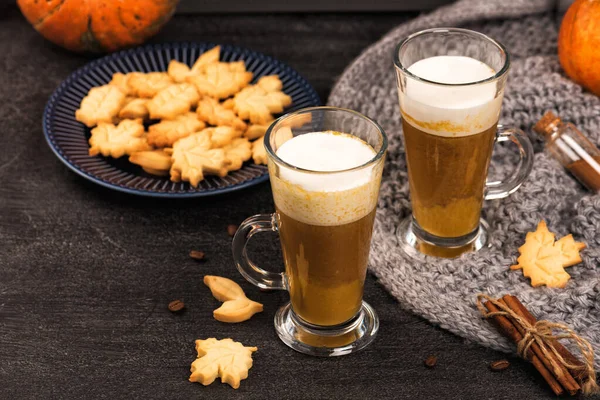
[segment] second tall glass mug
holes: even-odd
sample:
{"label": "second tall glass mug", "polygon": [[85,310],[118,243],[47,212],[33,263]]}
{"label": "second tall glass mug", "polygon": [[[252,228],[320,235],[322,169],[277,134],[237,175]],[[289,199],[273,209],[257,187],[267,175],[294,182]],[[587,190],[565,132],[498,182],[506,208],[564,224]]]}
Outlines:
{"label": "second tall glass mug", "polygon": [[[483,200],[503,198],[518,189],[531,170],[533,158],[532,146],[526,135],[518,129],[497,126],[510,61],[507,51],[501,44],[482,34],[467,29],[427,29],[409,36],[396,47],[395,60],[400,108],[412,206],[412,217],[402,224],[400,230],[405,248],[408,252],[418,251],[432,255],[456,256],[465,251],[477,250],[484,246],[487,239],[487,225],[480,218]],[[485,182],[494,142],[513,141],[519,149],[520,161],[511,177],[502,182]]]}

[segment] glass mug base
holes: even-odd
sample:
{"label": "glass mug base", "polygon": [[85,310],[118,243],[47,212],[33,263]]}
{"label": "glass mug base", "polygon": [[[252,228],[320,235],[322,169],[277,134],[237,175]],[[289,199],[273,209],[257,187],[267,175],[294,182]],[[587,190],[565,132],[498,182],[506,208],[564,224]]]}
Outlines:
{"label": "glass mug base", "polygon": [[446,258],[455,258],[465,253],[479,251],[488,247],[489,235],[489,226],[484,219],[480,219],[480,223],[478,229],[471,234],[456,238],[440,238],[426,233],[416,224],[412,215],[401,222],[397,230],[397,235],[400,241],[400,246],[403,251],[413,259],[422,260],[424,254],[425,255]]}
{"label": "glass mug base", "polygon": [[280,339],[288,346],[297,351],[308,355],[329,357],[345,355],[359,351],[368,345],[375,339],[379,326],[379,320],[375,311],[369,304],[363,301],[362,306],[356,317],[343,324],[330,327],[322,327],[309,324],[299,318],[294,312],[289,302],[278,310],[275,316],[275,328]]}

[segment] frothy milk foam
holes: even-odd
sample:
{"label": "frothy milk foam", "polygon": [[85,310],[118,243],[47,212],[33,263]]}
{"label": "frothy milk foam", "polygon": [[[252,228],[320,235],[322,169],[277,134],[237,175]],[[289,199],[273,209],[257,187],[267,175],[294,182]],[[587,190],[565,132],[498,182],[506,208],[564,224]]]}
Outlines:
{"label": "frothy milk foam", "polygon": [[[445,136],[466,136],[482,132],[498,122],[502,99],[502,93],[497,93],[498,87],[495,81],[482,84],[463,86],[442,86],[419,81],[407,76],[405,89],[399,93],[402,113],[409,123],[430,134]],[[496,73],[490,66],[478,60],[463,56],[436,56],[420,60],[408,67],[408,71],[420,78],[437,83],[454,84],[461,84],[480,81],[491,77]]]}
{"label": "frothy milk foam", "polygon": [[[324,174],[296,171],[279,164],[277,174],[274,163],[270,162],[269,166],[275,204],[278,209],[290,217],[305,223],[323,226],[340,225],[358,220],[372,211],[376,204],[379,187],[379,178],[376,174],[382,172],[380,163],[353,171]],[[280,159],[293,166],[312,171],[325,171],[329,172],[342,171],[363,165],[373,159],[376,153],[372,147],[363,141],[351,135],[327,131],[309,133],[297,136],[286,142],[277,149],[276,154]]]}

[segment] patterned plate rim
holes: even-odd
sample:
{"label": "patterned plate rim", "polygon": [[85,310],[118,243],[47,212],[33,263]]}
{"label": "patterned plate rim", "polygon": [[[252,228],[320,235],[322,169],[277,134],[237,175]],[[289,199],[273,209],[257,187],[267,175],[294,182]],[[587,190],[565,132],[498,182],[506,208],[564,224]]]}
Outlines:
{"label": "patterned plate rim", "polygon": [[[213,196],[240,190],[256,185],[269,179],[268,171],[257,177],[223,188],[213,188],[195,192],[159,192],[142,189],[136,189],[117,185],[103,180],[73,164],[59,151],[57,144],[53,142],[54,133],[52,127],[52,117],[58,100],[71,85],[87,72],[96,68],[100,65],[139,53],[186,47],[212,47],[218,45],[234,52],[246,52],[254,56],[259,56],[269,63],[277,64],[280,68],[293,77],[309,90],[308,95],[315,101],[315,105],[322,105],[320,97],[312,85],[294,69],[285,63],[275,58],[247,48],[228,44],[218,44],[210,42],[191,42],[182,41],[146,45],[120,51],[99,58],[84,65],[73,72],[65,79],[61,83],[53,92],[45,106],[42,121],[43,132],[48,145],[57,158],[71,170],[80,176],[90,181],[106,188],[130,194],[149,197],[170,198],[188,198]],[[286,113],[294,110],[293,106]]]}

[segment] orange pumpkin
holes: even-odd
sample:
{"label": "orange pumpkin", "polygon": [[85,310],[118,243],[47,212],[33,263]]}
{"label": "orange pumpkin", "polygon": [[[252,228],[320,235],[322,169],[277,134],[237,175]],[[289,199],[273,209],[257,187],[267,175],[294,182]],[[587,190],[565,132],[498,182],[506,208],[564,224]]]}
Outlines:
{"label": "orange pumpkin", "polygon": [[562,22],[559,33],[558,47],[559,59],[562,67],[569,77],[595,94],[600,96],[600,0],[576,0],[569,8]]}
{"label": "orange pumpkin", "polygon": [[85,1],[77,0],[18,0],[17,2],[23,14],[32,26],[47,39],[56,44],[73,51],[82,52],[103,52],[114,51],[122,48],[140,44],[153,35],[170,19],[176,8],[178,0],[89,0]]}

